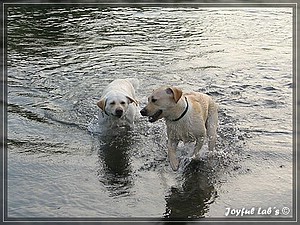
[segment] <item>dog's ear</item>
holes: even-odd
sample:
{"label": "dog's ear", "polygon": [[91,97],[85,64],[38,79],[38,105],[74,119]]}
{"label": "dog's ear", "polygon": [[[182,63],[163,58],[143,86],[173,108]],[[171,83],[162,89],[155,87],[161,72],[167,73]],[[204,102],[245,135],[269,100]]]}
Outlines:
{"label": "dog's ear", "polygon": [[130,104],[131,103],[136,103],[134,104],[138,105],[138,101],[128,96],[126,96],[128,100],[129,99]]}
{"label": "dog's ear", "polygon": [[106,101],[103,97],[102,100],[101,98],[99,102],[97,102],[97,106],[103,110],[104,112],[105,108],[105,105]]}
{"label": "dog's ear", "polygon": [[172,94],[174,99],[176,103],[178,102],[182,95],[182,90],[176,87],[171,87],[166,89],[167,94]]}

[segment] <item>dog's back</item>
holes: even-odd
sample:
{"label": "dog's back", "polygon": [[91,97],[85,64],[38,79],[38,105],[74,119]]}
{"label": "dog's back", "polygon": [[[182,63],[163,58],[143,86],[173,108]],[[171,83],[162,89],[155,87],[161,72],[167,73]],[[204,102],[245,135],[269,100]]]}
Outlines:
{"label": "dog's back", "polygon": [[126,78],[125,80],[131,83],[134,89],[137,90],[139,87],[139,80],[135,78]]}
{"label": "dog's back", "polygon": [[134,98],[136,97],[135,90],[138,86],[138,80],[134,78],[129,78],[125,79],[117,79],[108,84],[106,88],[103,90],[102,95],[103,96],[107,95],[107,93],[112,92],[119,92],[126,95],[129,95],[129,97]]}
{"label": "dog's back", "polygon": [[[199,107],[200,107],[202,112],[201,113],[203,117],[204,121],[206,121],[209,116],[217,111],[218,106],[210,96],[206,94],[198,92],[189,92],[184,94],[184,96],[186,96],[190,99],[191,99],[192,104],[199,104],[198,108]],[[196,108],[198,107],[193,107]]]}

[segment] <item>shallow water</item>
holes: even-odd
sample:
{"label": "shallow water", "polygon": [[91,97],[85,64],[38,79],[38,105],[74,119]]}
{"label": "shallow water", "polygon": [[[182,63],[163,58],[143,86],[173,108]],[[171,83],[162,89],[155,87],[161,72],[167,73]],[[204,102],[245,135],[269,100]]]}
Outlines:
{"label": "shallow water", "polygon": [[[206,8],[116,7],[50,6],[23,6],[8,6],[7,15],[8,132],[8,182],[7,209],[9,218],[63,217],[120,218],[134,217],[143,218],[224,218],[227,209],[255,208],[252,217],[291,217],[293,212],[292,205],[292,95],[293,84],[292,73],[292,10],[288,8]],[[185,89],[199,91],[210,94],[220,105],[217,147],[212,165],[207,163],[206,153],[207,147],[203,146],[203,154],[200,161],[190,161],[193,145],[179,145],[180,164],[179,172],[173,172],[167,160],[166,149],[166,129],[163,121],[149,123],[146,118],[139,118],[133,129],[103,133],[97,119],[98,108],[96,104],[104,87],[115,78],[135,77],[141,82],[137,92],[142,107],[147,103],[147,97],[153,89],[165,84],[175,85]],[[267,215],[257,212],[270,207],[272,211]],[[288,207],[291,211],[283,214],[282,207]],[[280,213],[276,215],[275,207]]]}

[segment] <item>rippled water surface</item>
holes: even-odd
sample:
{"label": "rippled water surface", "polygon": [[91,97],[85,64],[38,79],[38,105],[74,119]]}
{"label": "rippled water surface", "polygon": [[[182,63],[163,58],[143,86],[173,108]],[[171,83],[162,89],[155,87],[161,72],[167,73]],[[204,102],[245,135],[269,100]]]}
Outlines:
{"label": "rippled water surface", "polygon": [[[290,217],[293,213],[292,204],[292,95],[293,88],[292,69],[292,8],[219,8],[107,7],[94,5],[90,7],[54,5],[7,6],[8,142],[8,183],[7,208],[9,217],[70,217],[119,218],[126,217],[185,218],[209,218],[224,217],[227,209],[255,208],[254,216]],[[217,147],[212,165],[206,162],[206,144],[200,161],[190,161],[193,145],[180,145],[179,152],[181,162],[179,171],[173,173],[167,160],[166,149],[166,130],[164,122],[149,123],[146,118],[139,118],[132,130],[121,129],[110,133],[103,133],[97,120],[98,109],[96,104],[104,87],[115,78],[135,77],[141,82],[137,91],[141,108],[145,105],[152,90],[166,84],[179,86],[184,89],[204,92],[212,96],[220,104]],[[257,209],[272,207],[271,215],[259,214]],[[282,214],[282,207],[288,207],[292,211]],[[275,216],[275,208],[280,210],[280,214]]]}

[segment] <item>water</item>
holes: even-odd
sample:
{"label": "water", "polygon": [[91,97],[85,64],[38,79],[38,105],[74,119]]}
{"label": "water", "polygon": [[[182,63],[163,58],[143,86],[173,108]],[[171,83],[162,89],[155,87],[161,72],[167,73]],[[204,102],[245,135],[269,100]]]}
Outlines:
{"label": "water", "polygon": [[[7,7],[8,138],[8,183],[7,208],[9,218],[81,217],[90,218],[125,218],[129,217],[148,218],[225,218],[226,209],[256,208],[253,217],[291,217],[293,212],[292,203],[292,98],[293,81],[292,76],[292,10],[288,8],[197,8],[127,7],[82,6],[25,5]],[[166,149],[166,129],[163,121],[149,123],[146,118],[139,118],[133,129],[102,134],[97,119],[98,108],[96,104],[104,87],[115,78],[135,77],[141,82],[137,93],[142,108],[152,90],[164,84],[175,85],[184,89],[199,91],[210,94],[220,104],[217,148],[212,165],[206,162],[206,145],[200,161],[190,161],[193,145],[180,146],[179,151],[181,162],[179,172],[173,172],[167,160]],[[274,211],[269,215],[260,215],[257,210],[270,208]],[[286,216],[281,211],[284,206],[291,210]],[[275,208],[280,209],[280,214],[275,216]]]}

